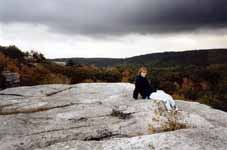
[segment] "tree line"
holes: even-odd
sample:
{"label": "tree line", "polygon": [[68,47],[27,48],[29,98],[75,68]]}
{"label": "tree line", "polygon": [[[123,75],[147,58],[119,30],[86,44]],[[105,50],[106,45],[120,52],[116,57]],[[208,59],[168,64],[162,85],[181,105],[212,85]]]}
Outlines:
{"label": "tree line", "polygon": [[195,65],[192,64],[188,65],[175,65],[171,66],[165,65],[160,66],[152,64],[122,64],[106,67],[102,67],[90,64],[76,64],[69,59],[65,65],[58,64],[45,58],[44,55],[35,51],[23,52],[15,46],[11,46],[7,47],[0,47],[0,88],[6,88],[4,85],[5,80],[1,73],[5,70],[18,73],[20,76],[20,86],[27,86],[45,84],[70,84],[96,82],[125,82],[134,83],[134,81],[138,68],[144,65],[149,69],[148,80],[159,89],[164,90],[172,95],[177,99],[196,101],[209,105],[213,107],[227,111],[227,96],[226,92],[227,88],[227,64],[219,64]]}

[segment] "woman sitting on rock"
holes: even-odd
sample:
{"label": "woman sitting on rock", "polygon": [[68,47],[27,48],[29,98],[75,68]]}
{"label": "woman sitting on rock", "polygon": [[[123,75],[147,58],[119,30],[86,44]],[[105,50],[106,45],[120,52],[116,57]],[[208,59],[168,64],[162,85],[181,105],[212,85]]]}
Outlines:
{"label": "woman sitting on rock", "polygon": [[150,99],[150,96],[152,92],[156,92],[156,90],[153,85],[152,87],[151,85],[147,79],[146,76],[148,71],[147,68],[143,67],[142,66],[139,70],[135,80],[135,88],[133,93],[133,97],[136,99],[138,99],[138,94],[140,94],[141,95],[143,99]]}
{"label": "woman sitting on rock", "polygon": [[157,90],[155,86],[149,83],[148,78],[147,80],[146,76],[148,72],[148,71],[146,67],[141,67],[138,72],[138,75],[136,76],[135,83],[135,88],[133,92],[133,97],[134,99],[138,99],[138,97],[139,93],[142,97],[142,99],[149,99],[160,100],[164,102],[166,107],[168,111],[170,110],[177,109],[176,105],[171,95],[170,95],[166,93],[162,90]]}

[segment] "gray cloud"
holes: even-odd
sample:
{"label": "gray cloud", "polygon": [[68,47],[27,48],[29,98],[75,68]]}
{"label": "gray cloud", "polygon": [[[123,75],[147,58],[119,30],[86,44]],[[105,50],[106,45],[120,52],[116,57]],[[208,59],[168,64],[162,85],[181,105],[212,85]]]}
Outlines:
{"label": "gray cloud", "polygon": [[0,23],[27,23],[47,25],[52,32],[57,32],[69,34],[96,35],[113,35],[135,33],[145,34],[160,33],[166,33],[186,31],[191,31],[200,28],[206,28],[210,29],[223,28],[227,26],[227,0],[190,0],[186,1],[182,0],[31,0],[0,0]]}

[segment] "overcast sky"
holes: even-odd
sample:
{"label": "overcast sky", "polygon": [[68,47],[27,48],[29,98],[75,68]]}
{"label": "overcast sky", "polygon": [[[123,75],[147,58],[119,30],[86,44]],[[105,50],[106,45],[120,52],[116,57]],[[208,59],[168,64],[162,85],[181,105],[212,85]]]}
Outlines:
{"label": "overcast sky", "polygon": [[196,49],[219,48],[227,48],[227,0],[132,0],[6,0],[0,0],[0,45],[6,46],[11,45],[15,45],[24,50],[35,50],[41,52],[48,58],[71,57],[128,57],[142,54],[167,51],[178,51]]}

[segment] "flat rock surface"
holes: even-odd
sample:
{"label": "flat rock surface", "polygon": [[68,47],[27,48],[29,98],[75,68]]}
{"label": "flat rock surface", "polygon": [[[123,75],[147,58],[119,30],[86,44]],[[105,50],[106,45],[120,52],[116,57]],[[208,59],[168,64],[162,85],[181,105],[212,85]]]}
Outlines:
{"label": "flat rock surface", "polygon": [[219,110],[213,109],[208,106],[193,102],[189,102],[178,100],[176,102],[178,106],[182,111],[177,111],[168,112],[162,102],[157,100],[135,100],[131,97],[135,85],[128,83],[81,83],[83,84],[65,85],[58,84],[11,88],[1,91],[0,92],[0,150],[30,150],[34,149],[53,150],[57,149],[76,150],[129,149],[188,149],[227,149],[227,113]]}

